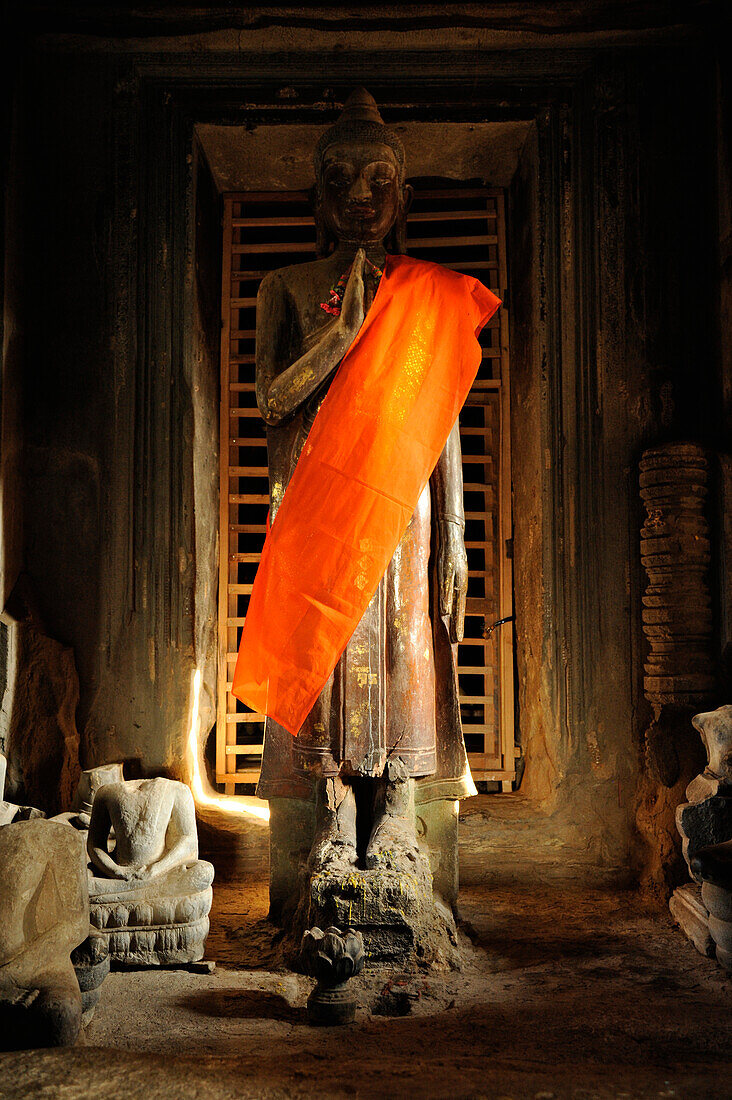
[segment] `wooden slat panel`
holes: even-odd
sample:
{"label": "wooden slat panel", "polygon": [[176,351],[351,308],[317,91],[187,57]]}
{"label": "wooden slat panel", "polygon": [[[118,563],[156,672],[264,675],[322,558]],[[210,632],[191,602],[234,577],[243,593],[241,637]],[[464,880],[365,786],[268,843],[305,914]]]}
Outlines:
{"label": "wooden slat panel", "polygon": [[428,248],[433,249],[451,248],[497,244],[498,240],[497,236],[487,235],[466,236],[456,238],[446,237],[414,238],[409,241],[409,251]]}
{"label": "wooden slat panel", "polygon": [[[224,786],[228,788],[230,784],[236,783],[245,784],[253,784],[258,781],[259,773],[259,768],[251,768],[247,769],[243,769],[230,773],[216,773],[216,783]],[[226,794],[234,794],[234,791],[226,789]]]}

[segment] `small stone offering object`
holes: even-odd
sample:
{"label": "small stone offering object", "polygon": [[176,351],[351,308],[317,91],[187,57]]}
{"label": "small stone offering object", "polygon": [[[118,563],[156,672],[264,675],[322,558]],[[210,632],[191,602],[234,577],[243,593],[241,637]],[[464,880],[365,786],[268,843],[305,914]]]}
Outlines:
{"label": "small stone offering object", "polygon": [[316,1025],[333,1026],[352,1022],[355,1016],[356,1000],[346,983],[363,969],[365,957],[362,933],[348,927],[344,932],[333,926],[323,931],[317,926],[303,933],[301,957],[306,972],[318,980],[308,999],[307,1008],[309,1022]]}
{"label": "small stone offering object", "polygon": [[14,822],[0,829],[0,879],[5,885],[0,894],[0,1049],[9,1050],[74,1044],[82,1022],[82,997],[70,955],[89,935],[89,910],[86,859],[82,837],[61,823],[40,819]]}
{"label": "small stone offering object", "polygon": [[163,778],[113,782],[99,788],[93,801],[87,846],[90,859],[90,897],[92,926],[108,939],[111,961],[128,965],[186,964],[202,959],[208,931],[214,869],[210,863],[199,860],[194,801],[190,789],[183,783]]}
{"label": "small stone offering object", "polygon": [[704,743],[708,760],[706,769],[687,786],[686,794],[689,801],[678,807],[676,818],[678,828],[683,840],[683,851],[694,883],[676,889],[670,901],[670,910],[689,938],[702,953],[716,958],[721,965],[732,972],[732,706],[726,705],[714,711],[698,714],[692,720]]}

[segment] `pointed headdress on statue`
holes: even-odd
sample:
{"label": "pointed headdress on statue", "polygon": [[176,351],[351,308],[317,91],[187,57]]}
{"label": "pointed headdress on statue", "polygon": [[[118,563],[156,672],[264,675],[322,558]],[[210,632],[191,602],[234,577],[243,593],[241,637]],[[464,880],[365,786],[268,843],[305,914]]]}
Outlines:
{"label": "pointed headdress on statue", "polygon": [[321,135],[314,154],[314,165],[316,177],[319,184],[322,164],[325,151],[329,146],[341,141],[362,140],[381,143],[389,147],[393,151],[399,171],[400,183],[404,181],[405,167],[405,154],[403,145],[397,134],[384,123],[373,96],[363,87],[359,87],[350,94],[336,123]]}
{"label": "pointed headdress on statue", "polygon": [[332,145],[339,142],[358,141],[382,144],[390,148],[394,154],[397,166],[401,197],[400,209],[394,226],[385,244],[388,252],[402,254],[406,252],[406,214],[411,198],[411,186],[404,186],[406,166],[404,147],[398,135],[384,123],[373,96],[363,87],[359,87],[350,94],[336,123],[322,134],[317,144],[313,157],[316,181],[313,203],[315,211],[317,235],[316,248],[319,256],[327,255],[336,242],[330,238],[319,215],[319,197],[322,185],[322,169],[325,151]]}

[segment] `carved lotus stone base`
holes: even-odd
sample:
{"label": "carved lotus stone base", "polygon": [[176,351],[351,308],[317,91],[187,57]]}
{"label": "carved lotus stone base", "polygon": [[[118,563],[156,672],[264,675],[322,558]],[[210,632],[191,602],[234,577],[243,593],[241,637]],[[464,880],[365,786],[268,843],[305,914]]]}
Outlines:
{"label": "carved lotus stone base", "polygon": [[[152,879],[132,889],[117,881],[93,879],[90,888],[91,921],[95,930],[107,939],[111,961],[119,965],[141,966],[178,965],[202,960],[209,927],[208,916],[212,901],[213,866],[204,860],[186,868],[178,868],[167,876]],[[104,894],[95,891],[101,884],[106,888]]]}
{"label": "carved lotus stone base", "polygon": [[690,883],[676,889],[668,903],[672,915],[694,947],[707,958],[715,958],[715,944],[709,929],[709,914],[702,900],[700,887],[695,883]]}
{"label": "carved lotus stone base", "polygon": [[298,930],[314,925],[350,927],[362,932],[368,963],[406,963],[415,958],[457,968],[460,962],[454,919],[445,906],[435,904],[432,891],[432,878],[424,859],[416,871],[370,870],[352,869],[348,874],[325,870],[305,877],[295,923]]}

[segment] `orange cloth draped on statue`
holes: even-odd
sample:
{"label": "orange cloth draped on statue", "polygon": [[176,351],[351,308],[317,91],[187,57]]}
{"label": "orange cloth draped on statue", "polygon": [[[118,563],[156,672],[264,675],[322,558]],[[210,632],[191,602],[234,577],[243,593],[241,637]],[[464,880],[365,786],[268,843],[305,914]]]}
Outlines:
{"label": "orange cloth draped on statue", "polygon": [[411,518],[420,495],[435,466],[476,375],[482,356],[477,334],[502,303],[477,280],[436,265],[404,256],[388,256],[375,298],[359,332],[332,379],[266,540],[247,610],[233,679],[232,694],[257,711],[267,715],[296,735],[364,613]]}

